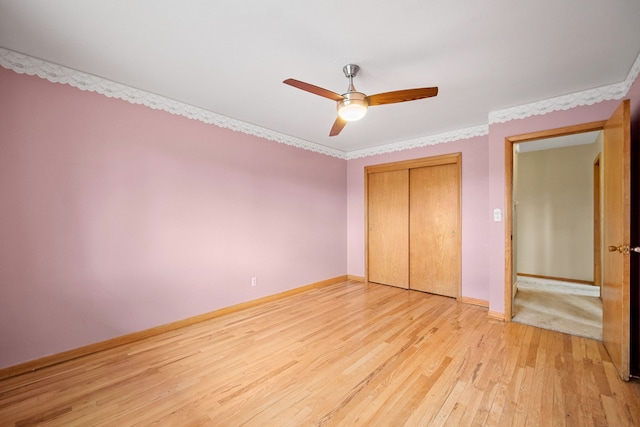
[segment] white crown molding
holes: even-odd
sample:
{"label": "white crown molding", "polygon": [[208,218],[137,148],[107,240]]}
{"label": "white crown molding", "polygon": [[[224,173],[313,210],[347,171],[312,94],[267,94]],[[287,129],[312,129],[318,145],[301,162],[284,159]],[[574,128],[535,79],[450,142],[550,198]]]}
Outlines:
{"label": "white crown molding", "polygon": [[624,98],[628,93],[633,83],[640,72],[640,53],[631,68],[626,78],[623,82],[552,98],[518,106],[510,108],[499,110],[489,113],[489,124],[504,123],[512,120],[521,119],[536,115],[543,115],[554,111],[565,110],[580,106],[591,105],[608,100],[616,100]]}
{"label": "white crown molding", "polygon": [[21,74],[34,75],[55,83],[67,84],[81,90],[95,92],[108,97],[120,99],[135,104],[139,104],[155,109],[236,131],[306,150],[343,159],[347,158],[345,152],[283,134],[190,105],[105,79],[5,49],[0,46],[0,66],[14,71]]}
{"label": "white crown molding", "polygon": [[389,153],[443,143],[467,139],[478,136],[483,136],[488,134],[488,125],[485,124],[476,126],[420,138],[359,150],[346,153],[347,160]]}

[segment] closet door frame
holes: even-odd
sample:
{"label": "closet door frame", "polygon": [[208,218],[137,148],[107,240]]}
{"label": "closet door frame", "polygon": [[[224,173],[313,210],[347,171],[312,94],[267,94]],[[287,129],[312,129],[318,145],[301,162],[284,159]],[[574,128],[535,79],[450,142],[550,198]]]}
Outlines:
{"label": "closet door frame", "polygon": [[419,168],[424,167],[451,164],[457,165],[458,175],[458,181],[460,189],[459,194],[460,199],[459,202],[457,241],[458,252],[460,255],[460,261],[458,266],[460,279],[458,285],[457,300],[461,300],[462,294],[462,264],[461,249],[462,251],[461,228],[462,219],[461,215],[462,203],[461,197],[462,189],[462,154],[459,152],[442,155],[389,163],[367,166],[364,169],[364,178],[365,236],[365,281],[369,283],[369,216],[368,212],[369,208],[369,191],[368,180],[369,174],[376,173]]}

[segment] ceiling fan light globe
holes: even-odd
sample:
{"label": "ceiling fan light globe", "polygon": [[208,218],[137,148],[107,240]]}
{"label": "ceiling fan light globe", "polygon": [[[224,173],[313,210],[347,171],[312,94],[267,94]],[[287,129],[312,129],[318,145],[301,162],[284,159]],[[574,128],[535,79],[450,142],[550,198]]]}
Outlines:
{"label": "ceiling fan light globe", "polygon": [[367,111],[368,104],[363,93],[352,92],[344,95],[345,98],[337,103],[337,108],[339,116],[346,121],[355,121],[364,117]]}
{"label": "ceiling fan light globe", "polygon": [[356,104],[350,103],[352,104],[346,105],[341,107],[338,111],[339,116],[346,121],[355,121],[359,120],[364,117],[367,111],[367,107],[364,105]]}

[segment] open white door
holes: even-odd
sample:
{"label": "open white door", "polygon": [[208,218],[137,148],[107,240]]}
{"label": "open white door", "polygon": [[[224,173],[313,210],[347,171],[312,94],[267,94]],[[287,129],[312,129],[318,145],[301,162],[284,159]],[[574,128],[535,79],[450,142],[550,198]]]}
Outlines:
{"label": "open white door", "polygon": [[604,247],[602,295],[603,307],[603,342],[612,360],[622,379],[629,380],[630,356],[630,253],[629,249],[630,237],[630,103],[625,99],[604,126],[604,158],[603,177],[604,201],[603,205],[604,223],[603,231]]}

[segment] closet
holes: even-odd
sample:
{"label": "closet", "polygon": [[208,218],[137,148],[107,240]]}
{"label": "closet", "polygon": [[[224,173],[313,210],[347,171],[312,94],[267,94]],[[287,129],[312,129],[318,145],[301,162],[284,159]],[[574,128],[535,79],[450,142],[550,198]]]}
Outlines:
{"label": "closet", "polygon": [[366,272],[368,281],[458,298],[460,294],[461,270],[461,225],[460,202],[461,180],[461,153],[365,167],[366,221]]}

